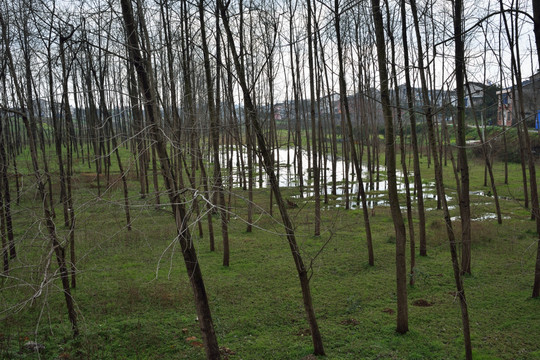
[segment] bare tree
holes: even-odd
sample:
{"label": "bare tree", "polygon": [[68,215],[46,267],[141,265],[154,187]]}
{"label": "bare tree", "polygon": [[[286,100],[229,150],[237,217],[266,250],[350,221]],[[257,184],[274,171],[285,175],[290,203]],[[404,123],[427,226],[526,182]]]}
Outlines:
{"label": "bare tree", "polygon": [[311,0],[308,0],[307,5],[307,30],[308,52],[309,81],[310,101],[311,134],[312,138],[312,164],[313,184],[313,192],[315,203],[315,208],[314,221],[315,223],[314,236],[320,236],[321,216],[320,191],[320,171],[318,161],[317,122],[322,121],[316,117],[315,77],[314,49],[314,42],[312,30],[312,18],[314,15],[312,8]]}
{"label": "bare tree", "polygon": [[229,17],[227,13],[227,9],[221,0],[219,0],[218,5],[222,18],[228,41],[229,47],[232,53],[238,80],[242,89],[246,113],[249,117],[248,121],[252,123],[258,141],[259,155],[263,162],[266,172],[270,178],[270,182],[281,216],[286,233],[291,252],[297,269],[302,291],[304,307],[308,320],[314,347],[314,354],[319,355],[325,354],[321,336],[315,315],[312,300],[307,269],[302,259],[298,245],[296,241],[295,232],[286,207],[273,166],[274,162],[270,155],[258,118],[257,111],[252,101],[245,74],[245,70],[240,62],[233,35],[229,23]]}
{"label": "bare tree", "polygon": [[127,41],[131,60],[138,75],[140,89],[144,95],[146,102],[145,106],[147,113],[148,121],[151,126],[151,132],[160,161],[162,174],[168,194],[177,228],[179,241],[181,246],[186,268],[194,294],[198,316],[206,353],[208,359],[220,359],[220,354],[202,275],[195,249],[192,245],[191,235],[188,227],[185,207],[180,198],[175,179],[174,171],[171,166],[165,142],[158,123],[159,116],[151,63],[142,57],[138,32],[134,18],[132,5],[129,0],[121,0],[123,18],[126,29]]}
{"label": "bare tree", "polygon": [[394,83],[395,100],[397,117],[397,123],[400,140],[400,157],[403,174],[403,181],[405,185],[406,197],[407,219],[409,231],[410,245],[410,261],[409,284],[414,286],[415,276],[414,271],[416,263],[415,262],[415,239],[413,219],[412,208],[412,204],[408,171],[407,167],[405,145],[405,139],[403,127],[400,96],[399,89],[397,82],[396,58],[395,41],[393,31],[391,27],[390,8],[387,0],[385,0],[385,5],[387,9],[387,33],[390,41],[391,59],[391,76]]}
{"label": "bare tree", "polygon": [[5,47],[5,53],[7,60],[9,70],[15,85],[17,95],[21,108],[21,112],[17,114],[22,117],[28,138],[28,144],[30,148],[30,152],[33,169],[40,197],[43,205],[43,209],[46,226],[51,243],[51,247],[56,257],[60,273],[62,285],[62,289],[64,294],[69,319],[71,323],[74,338],[79,335],[79,330],[77,320],[77,314],[75,310],[69,283],[69,275],[66,263],[64,246],[59,242],[54,221],[50,209],[51,205],[48,200],[43,182],[39,165],[35,139],[30,122],[26,114],[24,98],[14,65],[7,34],[7,25],[2,14],[0,12],[0,24],[2,32],[2,37]]}
{"label": "bare tree", "polygon": [[388,183],[388,193],[396,238],[396,271],[397,293],[397,332],[404,334],[408,331],[407,281],[406,260],[405,252],[406,238],[406,233],[403,219],[399,205],[399,200],[397,190],[396,167],[396,160],[394,140],[394,131],[388,84],[389,78],[387,73],[386,50],[383,21],[379,0],[371,0],[375,30],[381,91],[381,99],[385,123],[386,162]]}
{"label": "bare tree", "polygon": [[[362,170],[360,160],[357,154],[349,105],[346,90],[347,85],[346,85],[344,65],[340,24],[340,16],[339,1],[335,0],[334,5],[334,24],[336,31],[336,39],[338,52],[340,101],[343,106],[344,114],[342,117],[345,121],[346,126],[345,130],[348,138],[353,161],[358,179],[359,191],[361,198],[364,223],[366,235],[366,239],[368,251],[368,262],[372,267],[374,264],[374,256],[371,231],[369,219],[369,212],[367,204],[367,199],[362,178]],[[348,193],[348,185],[346,181],[345,189]],[[346,173],[346,180],[348,175]],[[345,161],[347,162],[347,157]]]}
{"label": "bare tree", "polygon": [[455,47],[455,70],[456,86],[457,108],[457,138],[456,140],[458,148],[458,170],[461,178],[459,192],[459,204],[461,219],[462,262],[461,260],[462,273],[471,274],[471,227],[469,170],[467,157],[465,136],[466,132],[465,117],[465,86],[464,82],[465,76],[465,63],[464,44],[462,32],[462,17],[463,5],[462,0],[454,0],[454,14],[453,21],[454,25]]}
{"label": "bare tree", "polygon": [[[223,184],[220,160],[219,151],[219,137],[220,123],[219,114],[216,109],[214,95],[214,91],[209,52],[207,42],[204,9],[205,11],[204,1],[202,0],[198,3],[199,9],[199,18],[201,26],[201,38],[204,60],[204,66],[206,81],[207,98],[210,121],[210,130],[214,168],[214,185],[217,196],[221,221],[221,226],[223,242],[223,252],[224,250],[223,260],[224,266],[228,266],[229,262],[229,248],[228,225],[225,197],[225,190]],[[216,79],[220,76],[217,73]]]}

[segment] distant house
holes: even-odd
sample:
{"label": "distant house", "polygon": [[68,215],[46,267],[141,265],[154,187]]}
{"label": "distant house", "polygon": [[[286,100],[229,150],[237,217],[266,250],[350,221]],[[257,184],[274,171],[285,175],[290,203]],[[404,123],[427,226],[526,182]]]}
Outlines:
{"label": "distant house", "polygon": [[281,121],[286,119],[286,108],[285,103],[279,103],[274,105],[274,119],[277,121]]}
{"label": "distant house", "polygon": [[[327,115],[331,113],[330,109],[331,110],[334,115],[342,113],[341,112],[340,103],[340,95],[336,93],[332,93],[331,95],[324,96],[321,100],[321,114],[323,114]],[[332,106],[332,109],[329,108]]]}
{"label": "distant house", "polygon": [[[518,111],[520,111],[520,107],[518,105],[519,96],[517,86],[516,88],[508,87],[497,92],[498,100],[498,108],[497,121],[498,125],[511,126],[514,118],[518,118]],[[540,109],[540,72],[538,72],[522,83],[523,99],[523,108],[526,121],[530,124],[534,122]]]}
{"label": "distant house", "polygon": [[[34,99],[33,104],[33,110],[35,115],[44,118],[52,118],[52,109],[54,106],[55,114],[58,118],[62,116],[63,107],[62,103],[54,102],[52,107],[49,100],[38,98],[39,99]],[[74,111],[72,108],[72,113]]]}
{"label": "distant house", "polygon": [[497,125],[502,126],[511,126],[512,124],[513,103],[512,98],[512,93],[510,88],[509,88],[498,91],[497,90],[498,102]]}
{"label": "distant house", "polygon": [[[428,92],[428,96],[431,106],[440,107],[455,104],[456,97],[454,90],[449,91],[442,89],[429,89]],[[411,87],[411,93],[413,102],[413,106],[418,108],[422,107],[424,103],[423,96],[421,88]],[[406,88],[406,84],[400,84],[398,88],[401,106],[405,108],[408,106],[408,102]],[[393,88],[390,92],[393,99],[394,97],[394,91]]]}
{"label": "distant house", "polygon": [[[483,105],[484,97],[484,93],[486,86],[485,84],[476,82],[469,82],[465,86],[465,107],[470,108],[473,106],[477,107]],[[470,93],[469,91],[470,88]]]}
{"label": "distant house", "polygon": [[[411,93],[413,102],[413,106],[417,107],[421,107],[423,104],[422,89],[413,87],[411,89]],[[407,96],[406,85],[404,84],[400,84],[402,85],[398,85],[398,89],[401,106],[406,107],[407,107],[408,100]],[[394,89],[390,90],[391,95],[392,99],[394,96]]]}

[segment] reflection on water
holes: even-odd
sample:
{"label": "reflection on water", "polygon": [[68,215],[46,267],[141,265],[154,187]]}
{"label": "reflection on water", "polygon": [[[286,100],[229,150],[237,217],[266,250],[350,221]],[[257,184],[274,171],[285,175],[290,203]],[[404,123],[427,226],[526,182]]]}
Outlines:
{"label": "reflection on water", "polygon": [[[276,164],[275,172],[278,177],[280,187],[284,187],[299,186],[301,176],[304,184],[309,184],[311,176],[311,163],[306,151],[302,151],[302,173],[298,175],[298,168],[297,163],[298,157],[294,148],[274,150],[274,157]],[[242,163],[247,170],[247,154],[245,150],[241,151],[240,153],[233,149],[228,151],[228,157],[232,160],[233,166],[233,182],[236,186],[240,185],[243,177],[247,175],[247,171],[242,169]],[[346,170],[350,171],[349,181],[352,181],[351,177],[354,173],[353,165],[350,162],[347,167],[345,161],[339,158],[336,162],[336,168],[335,177],[338,182],[345,181],[345,176]],[[324,177],[326,173],[326,183],[332,182],[332,162],[330,158],[324,158],[319,160],[321,179],[321,183],[325,180]],[[253,187],[258,188],[270,187],[268,175],[264,174],[261,176],[258,175]],[[375,185],[378,190],[384,190],[385,182],[379,182]],[[226,162],[226,153],[222,150],[221,157],[222,164]],[[259,171],[259,161],[254,161],[254,170]],[[362,173],[365,177],[367,172],[367,167],[362,167]]]}
{"label": "reflection on water", "polygon": [[[477,217],[471,218],[471,221],[481,221],[497,219],[497,214],[495,213],[486,213],[482,215]],[[450,218],[453,221],[457,221],[461,220],[460,216],[455,216]],[[510,217],[506,216],[502,216],[502,219],[510,219]]]}
{"label": "reflection on water", "polygon": [[[298,169],[298,158],[296,148],[274,150],[275,171],[280,187],[297,187],[299,193],[290,197],[295,198],[302,198],[308,201],[314,196],[313,192],[311,174],[311,161],[306,151],[302,151],[302,173]],[[335,170],[336,187],[335,192],[336,198],[332,207],[346,207],[346,194],[349,193],[349,208],[354,209],[362,208],[362,204],[359,200],[359,185],[352,162],[347,163],[339,157],[336,162]],[[376,176],[372,176],[373,181],[368,183],[369,176],[367,167],[363,165],[361,170],[367,197],[367,205],[369,209],[379,206],[390,206],[386,194],[388,183],[384,175],[384,166],[380,166],[381,172],[380,178],[376,181]],[[225,165],[229,159],[232,170],[232,180],[234,188],[246,186],[247,168],[248,161],[246,149],[237,152],[236,147],[222,148],[220,161]],[[332,170],[332,161],[330,157],[323,157],[319,161],[321,184],[321,194],[331,194],[333,177]],[[257,156],[253,162],[254,188],[270,188],[270,182]],[[427,200],[437,200],[435,184],[431,182],[423,185],[423,197]],[[402,172],[397,171],[397,190],[400,195],[405,195],[406,190]],[[488,213],[473,220],[476,221],[496,219],[496,214]],[[491,192],[477,191],[471,191],[471,195],[486,197],[492,196]],[[411,178],[409,186],[411,193],[415,195],[414,182]],[[446,195],[447,202],[453,201],[453,197]],[[448,210],[454,210],[457,205],[451,205]],[[435,208],[426,208],[426,212],[436,210]],[[348,170],[349,174],[348,180],[344,177]],[[299,187],[302,179],[303,187]],[[402,205],[401,210],[407,210]]]}
{"label": "reflection on water", "polygon": [[[292,187],[299,186],[301,176],[304,186],[303,196],[310,196],[309,193],[311,181],[311,163],[306,151],[302,151],[302,173],[298,174],[297,157],[295,148],[289,148],[287,149],[278,149],[274,151],[274,158],[276,162],[275,170],[279,183],[279,187]],[[241,187],[243,179],[247,174],[247,160],[247,154],[245,150],[239,152],[235,149],[229,149],[226,153],[225,149],[222,149],[221,156],[222,163],[226,163],[228,157],[232,162],[233,168],[232,176],[233,186]],[[351,195],[359,192],[357,179],[354,167],[350,161],[348,165],[341,159],[337,159],[336,164],[335,178],[338,183],[336,187],[336,195],[344,195],[346,189],[342,182],[346,181],[345,176],[347,169],[349,172],[348,182],[349,182],[348,190]],[[330,157],[319,159],[321,184],[325,183],[329,184],[327,190],[330,194],[332,178],[332,162]],[[262,169],[264,174],[257,173],[253,186],[256,188],[266,188],[270,186],[269,178]],[[386,179],[372,182],[373,186],[369,186],[376,191],[387,191],[387,183]],[[405,193],[405,186],[402,180],[402,173],[397,171],[398,183],[398,191]],[[362,166],[362,179],[368,178],[368,170],[366,166]],[[254,171],[258,172],[260,165],[258,159],[254,163]],[[383,165],[379,169],[384,170]]]}

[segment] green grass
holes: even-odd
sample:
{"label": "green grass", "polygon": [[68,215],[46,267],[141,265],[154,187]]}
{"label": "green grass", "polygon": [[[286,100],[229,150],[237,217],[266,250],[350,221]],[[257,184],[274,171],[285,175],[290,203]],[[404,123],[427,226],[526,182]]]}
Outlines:
{"label": "green grass", "polygon": [[[167,207],[155,211],[152,197],[140,200],[135,175],[130,176],[133,231],[126,231],[120,183],[98,198],[94,171],[81,162],[76,162],[75,203],[77,215],[76,243],[78,262],[78,286],[73,293],[79,316],[81,336],[72,339],[54,256],[48,271],[49,277],[39,296],[30,301],[43,277],[50,245],[44,233],[40,203],[36,200],[31,176],[26,177],[20,205],[13,205],[18,258],[11,262],[10,277],[2,282],[0,290],[0,359],[35,359],[36,355],[20,350],[26,340],[36,340],[46,346],[42,359],[204,359],[204,351],[185,340],[193,335],[201,341],[191,289],[179,247],[174,245],[175,225]],[[328,359],[458,359],[464,357],[459,304],[453,293],[455,288],[442,212],[435,210],[427,213],[428,257],[417,257],[415,286],[408,288],[410,330],[405,336],[395,333],[396,309],[394,230],[388,207],[378,206],[371,219],[376,265],[369,267],[361,211],[329,206],[323,213],[322,237],[312,237],[313,204],[296,199],[300,206],[290,210],[306,265],[313,259],[310,270],[313,300]],[[233,216],[230,223],[231,267],[223,268],[218,215],[213,216],[217,247],[215,252],[209,251],[207,228],[202,239],[193,231],[219,343],[235,352],[229,359],[301,359],[313,351],[293,260],[281,226],[266,213],[258,212],[253,233],[245,233],[246,204],[241,190],[235,190],[232,203]],[[536,249],[535,227],[522,203],[519,164],[511,164],[510,186],[499,183],[501,196],[512,195],[514,200],[502,200],[504,223],[498,226],[495,221],[473,222],[472,275],[465,278],[474,353],[477,359],[535,359],[539,357],[537,339],[540,332],[540,301],[530,298]],[[471,190],[483,190],[483,167],[481,161],[471,161]],[[494,212],[492,197],[473,197],[472,213]],[[256,190],[255,202],[268,212],[268,190]],[[58,233],[64,239],[68,232],[63,228],[61,206],[56,206]],[[445,170],[446,183],[451,197],[455,186],[450,165]],[[423,157],[424,180],[430,182],[434,173]],[[419,308],[412,303],[421,298],[433,305]],[[283,189],[287,197],[297,194],[297,188]],[[497,179],[502,180],[502,164],[496,163]],[[428,199],[426,206],[434,208],[437,202]],[[274,208],[274,217],[279,218],[278,211]]]}

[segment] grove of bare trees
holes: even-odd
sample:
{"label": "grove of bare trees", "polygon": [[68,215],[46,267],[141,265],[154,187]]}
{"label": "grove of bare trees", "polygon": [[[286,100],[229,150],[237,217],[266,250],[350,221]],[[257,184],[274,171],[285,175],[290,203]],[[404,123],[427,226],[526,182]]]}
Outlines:
{"label": "grove of bare trees", "polygon": [[[222,271],[234,271],[246,253],[237,253],[239,239],[263,232],[285,240],[277,251],[293,255],[286,276],[300,281],[295,305],[300,306],[314,356],[332,356],[334,339],[325,333],[326,312],[312,288],[318,260],[338,244],[336,209],[354,214],[359,229],[353,237],[365,251],[354,256],[373,273],[382,266],[376,222],[381,213],[388,217],[396,256],[388,260],[394,268],[392,282],[396,308],[395,331],[404,335],[414,328],[410,294],[423,274],[416,265],[441,253],[433,234],[433,224],[439,224],[446,237],[447,267],[453,278],[453,291],[461,315],[460,336],[466,360],[473,357],[475,326],[468,315],[475,307],[465,295],[466,280],[475,276],[476,251],[474,166],[482,166],[488,220],[500,228],[514,214],[504,213],[505,201],[517,204],[535,224],[534,267],[521,271],[531,279],[532,298],[540,297],[540,213],[536,169],[540,144],[534,125],[540,116],[540,12],[538,2],[491,0],[479,3],[466,0],[355,1],[199,0],[108,0],[104,1],[0,0],[0,221],[3,269],[0,287],[0,314],[7,319],[25,312],[53,289],[61,294],[73,338],[85,337],[84,313],[77,305],[77,296],[83,291],[90,260],[103,249],[100,238],[137,233],[142,211],[167,214],[176,234],[164,253],[178,246],[188,280],[206,359],[228,357],[214,312],[221,304],[215,284],[208,288],[199,252],[219,253]],[[84,219],[99,206],[111,206],[111,213],[122,229],[113,235],[104,225],[91,234]],[[516,174],[508,173],[508,162],[516,163]],[[502,197],[505,188],[520,195]],[[527,236],[526,230],[517,227],[514,231]],[[158,224],[149,231],[158,237]],[[266,242],[256,245],[266,253]],[[513,133],[513,146],[506,145]]]}

